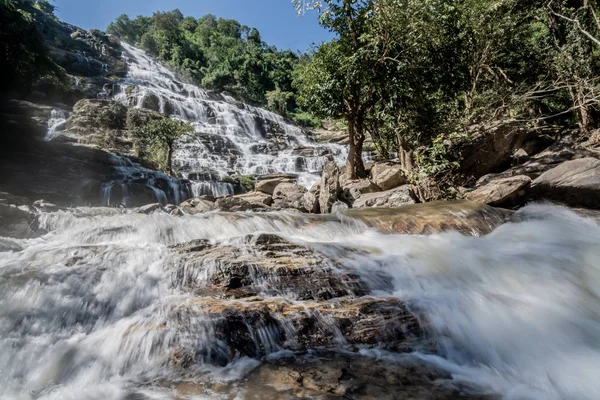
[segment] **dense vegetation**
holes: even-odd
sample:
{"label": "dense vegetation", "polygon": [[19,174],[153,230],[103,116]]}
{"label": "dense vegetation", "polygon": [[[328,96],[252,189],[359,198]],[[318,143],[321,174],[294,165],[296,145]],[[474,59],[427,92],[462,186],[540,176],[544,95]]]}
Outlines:
{"label": "dense vegetation", "polygon": [[52,16],[54,8],[48,1],[20,0],[0,0],[0,70],[4,71],[0,82],[0,93],[25,93],[41,81],[49,83],[59,83],[64,77],[64,72],[52,62],[45,47],[44,40],[36,23],[35,16],[41,15],[46,16]]}
{"label": "dense vegetation", "polygon": [[598,124],[598,85],[600,24],[596,2],[571,0],[538,1],[534,0],[333,0],[315,1],[293,0],[300,12],[315,8],[319,11],[321,24],[338,35],[337,39],[316,48],[308,61],[300,64],[294,79],[299,92],[299,103],[321,117],[345,118],[348,122],[351,149],[347,171],[354,177],[362,175],[364,171],[360,157],[365,134],[372,135],[381,154],[387,156],[397,151],[406,169],[432,175],[447,171],[452,167],[447,152],[458,140],[468,140],[464,127],[491,120],[514,121],[532,125],[555,124],[565,127],[576,127],[583,135]]}
{"label": "dense vegetation", "polygon": [[183,79],[196,83],[207,89],[231,92],[237,97],[251,103],[268,107],[285,115],[288,110],[295,108],[292,84],[292,72],[299,59],[298,55],[289,50],[279,50],[263,41],[258,30],[245,26],[234,20],[218,18],[210,14],[198,19],[183,16],[179,9],[169,12],[157,12],[151,17],[139,16],[132,20],[126,15],[122,15],[109,25],[107,32],[143,49],[168,65]]}

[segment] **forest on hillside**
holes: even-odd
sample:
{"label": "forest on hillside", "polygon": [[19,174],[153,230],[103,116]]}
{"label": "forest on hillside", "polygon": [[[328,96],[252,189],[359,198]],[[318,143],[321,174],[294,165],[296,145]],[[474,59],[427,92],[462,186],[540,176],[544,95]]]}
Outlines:
{"label": "forest on hillside", "polygon": [[[108,26],[107,33],[142,49],[167,65],[182,79],[210,90],[226,91],[251,104],[267,107],[306,126],[317,127],[323,118],[344,120],[348,128],[350,148],[349,171],[353,177],[365,175],[361,155],[365,138],[370,135],[381,158],[399,157],[405,169],[419,176],[437,176],[451,173],[457,167],[456,144],[470,141],[470,127],[497,121],[531,127],[549,126],[572,130],[580,135],[586,135],[600,123],[599,92],[600,21],[597,2],[586,0],[339,0],[313,1],[293,0],[298,14],[318,13],[321,25],[335,33],[337,38],[328,43],[316,44],[307,55],[279,49],[264,42],[258,30],[231,20],[208,15],[198,18],[184,15],[178,10],[133,18],[123,14]],[[52,16],[53,6],[46,0],[2,0],[3,60],[19,60],[11,75],[5,77],[3,85],[32,86],[37,78],[60,82],[61,72],[47,59],[32,13],[39,12]]]}

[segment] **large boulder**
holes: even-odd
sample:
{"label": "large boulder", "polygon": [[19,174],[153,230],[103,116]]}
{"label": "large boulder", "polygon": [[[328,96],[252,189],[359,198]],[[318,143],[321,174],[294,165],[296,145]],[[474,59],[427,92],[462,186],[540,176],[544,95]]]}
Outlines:
{"label": "large boulder", "polygon": [[477,188],[473,191],[468,193],[465,197],[468,200],[478,203],[482,203],[494,206],[510,206],[515,205],[523,201],[532,181],[528,176],[520,175],[511,177],[498,179]]}
{"label": "large boulder", "polygon": [[289,209],[287,208],[297,209],[303,212],[309,212],[312,210],[305,208],[304,196],[307,191],[306,187],[292,183],[286,182],[278,185],[275,189],[273,195],[273,207],[276,209]]}
{"label": "large boulder", "polygon": [[319,185],[319,201],[320,213],[325,214],[331,212],[332,205],[337,201],[340,191],[340,184],[339,180],[340,176],[340,170],[335,162],[327,162],[324,167]]}
{"label": "large boulder", "polygon": [[511,220],[514,214],[511,210],[496,208],[486,205],[464,201],[448,202],[443,201],[423,204],[409,205],[397,208],[368,208],[347,210],[347,214],[362,221],[369,226],[385,233],[395,234],[428,235],[451,230],[455,230],[467,235],[479,236],[488,234],[497,227]]}
{"label": "large boulder", "polygon": [[252,204],[256,204],[270,206],[273,204],[273,199],[271,195],[257,191],[253,191],[235,196],[235,197],[243,199],[247,201]]}
{"label": "large boulder", "polygon": [[269,179],[258,180],[255,187],[256,191],[265,193],[269,195],[273,195],[276,187],[280,184],[285,183],[294,183],[295,179],[287,177],[277,177]]}
{"label": "large boulder", "polygon": [[365,194],[379,192],[380,190],[378,186],[373,183],[368,179],[361,179],[359,180],[346,180],[341,183],[342,188],[340,198],[345,202],[350,205],[351,205],[360,197]]}
{"label": "large boulder", "polygon": [[478,178],[489,173],[498,172],[510,167],[515,161],[518,152],[522,149],[530,156],[534,155],[542,151],[553,143],[553,138],[540,130],[527,128],[522,123],[515,121],[497,121],[491,123],[470,127],[469,141],[450,146],[449,152],[456,155],[460,163],[459,172]]}
{"label": "large boulder", "polygon": [[572,206],[577,206],[593,208],[600,208],[600,160],[595,158],[588,157],[565,162],[543,174],[532,183],[532,194],[535,199],[544,199],[556,201]]}
{"label": "large boulder", "polygon": [[391,162],[384,162],[380,163],[375,163],[371,169],[370,176],[371,181],[382,191],[386,191],[405,184],[408,182],[406,175],[400,164]]}
{"label": "large boulder", "polygon": [[404,185],[397,188],[386,191],[373,193],[364,194],[355,201],[353,205],[354,208],[381,207],[398,207],[417,203],[416,197],[410,185]]}

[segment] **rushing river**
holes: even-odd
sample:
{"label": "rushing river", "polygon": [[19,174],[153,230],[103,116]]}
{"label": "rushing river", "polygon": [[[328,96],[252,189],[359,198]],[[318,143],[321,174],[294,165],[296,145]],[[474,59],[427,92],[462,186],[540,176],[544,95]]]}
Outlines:
{"label": "rushing river", "polygon": [[[40,215],[40,225],[49,232],[40,238],[20,240],[0,237],[0,399],[148,399],[261,398],[260,389],[244,378],[262,362],[244,356],[224,366],[200,365],[184,373],[169,363],[172,350],[182,345],[200,347],[213,341],[210,329],[196,330],[196,324],[183,327],[165,322],[179,306],[198,296],[174,283],[180,256],[169,246],[204,238],[214,245],[235,244],[246,234],[274,233],[330,258],[368,284],[367,298],[396,297],[406,302],[419,317],[436,349],[413,351],[410,356],[450,372],[455,383],[467,386],[476,392],[508,399],[600,399],[600,229],[597,223],[558,207],[532,205],[518,212],[520,222],[504,224],[484,237],[465,236],[453,231],[434,235],[384,235],[356,220],[344,216],[326,217],[279,213],[252,214],[218,213],[180,217],[160,213],[146,215],[111,209],[77,209]],[[392,363],[406,356],[367,348],[360,350],[363,356],[384,358]],[[207,381],[228,383],[222,391],[183,390],[184,385],[201,385]],[[276,357],[281,351],[266,334],[255,336]],[[262,297],[287,297],[288,302],[302,302],[283,292],[266,294]]]}

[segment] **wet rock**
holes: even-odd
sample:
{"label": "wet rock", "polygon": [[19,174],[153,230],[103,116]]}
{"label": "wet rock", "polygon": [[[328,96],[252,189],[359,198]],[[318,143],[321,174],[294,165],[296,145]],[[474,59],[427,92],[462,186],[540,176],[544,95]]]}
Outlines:
{"label": "wet rock", "polygon": [[[334,273],[340,265],[307,247],[291,243],[275,235],[263,234],[246,237],[242,244],[211,246],[207,242],[186,244],[174,248],[186,254],[182,259],[182,266],[177,275],[177,282],[183,287],[194,290],[200,295],[207,294],[222,298],[238,298],[259,295],[284,295],[303,300],[321,300],[350,295],[362,295],[366,293],[366,285],[359,280],[357,276],[349,273]],[[229,290],[228,283],[234,278],[239,279],[236,290]]]}
{"label": "wet rock", "polygon": [[532,183],[532,196],[537,199],[546,199],[560,202],[572,206],[577,206],[593,208],[600,208],[600,160],[595,158],[589,157],[565,162],[543,174]]}
{"label": "wet rock", "polygon": [[15,238],[28,238],[37,236],[36,227],[36,218],[34,214],[18,208],[17,206],[13,205],[0,204],[0,236]]}
{"label": "wet rock", "polygon": [[477,188],[473,191],[466,194],[465,198],[470,201],[487,204],[493,206],[512,206],[521,203],[525,200],[527,192],[532,182],[531,178],[521,175],[495,180],[483,186]]}
{"label": "wet rock", "polygon": [[[211,337],[198,348],[193,350],[194,362],[208,362],[222,365],[241,357],[259,358],[281,349],[296,351],[304,351],[315,348],[338,348],[341,339],[345,341],[347,348],[370,347],[399,351],[409,351],[423,335],[417,321],[407,309],[403,302],[394,298],[337,299],[299,304],[279,298],[263,299],[257,298],[246,301],[205,299],[191,299],[171,316],[173,323],[179,326],[189,326],[196,321],[204,321],[205,329],[211,332]],[[227,344],[219,348],[203,347],[217,342]]]}
{"label": "wet rock", "polygon": [[280,184],[285,183],[295,183],[296,179],[285,177],[276,177],[278,178],[266,179],[257,181],[256,186],[257,191],[265,193],[269,195],[273,195],[276,187]]}
{"label": "wet rock", "polygon": [[366,194],[360,196],[353,204],[353,208],[382,207],[398,207],[417,203],[416,197],[410,185],[405,185],[397,188],[386,191]]}
{"label": "wet rock", "polygon": [[329,213],[333,204],[338,198],[340,191],[340,172],[339,168],[335,162],[328,162],[324,166],[319,186],[319,201],[320,211],[323,215]]}
{"label": "wet rock", "polygon": [[160,112],[160,100],[157,95],[150,93],[146,93],[142,98],[141,103],[141,107],[147,109],[157,112]]}
{"label": "wet rock", "polygon": [[281,183],[275,188],[273,196],[273,207],[276,209],[286,209],[291,208],[299,210],[302,212],[309,212],[310,210],[305,207],[304,195],[307,191],[305,187],[292,183]]}
{"label": "wet rock", "polygon": [[247,379],[260,386],[262,393],[270,393],[269,388],[274,392],[270,398],[315,398],[371,400],[376,399],[387,400],[410,399],[450,400],[459,399],[483,399],[488,397],[472,395],[465,387],[453,383],[451,375],[437,367],[411,356],[395,356],[395,361],[324,351],[319,351],[305,356],[292,356],[268,360],[252,372]]}
{"label": "wet rock", "polygon": [[506,209],[494,208],[487,205],[465,201],[443,202],[409,205],[398,208],[370,208],[349,210],[347,214],[362,221],[384,233],[403,234],[421,234],[428,235],[451,230],[455,230],[467,235],[481,236],[489,233],[499,226],[511,220],[514,213]]}
{"label": "wet rock", "polygon": [[256,211],[267,211],[271,208],[263,204],[256,203],[252,203],[242,198],[234,196],[235,197],[225,197],[217,199],[215,203],[215,208],[222,211],[231,212]]}
{"label": "wet rock", "polygon": [[156,211],[162,210],[162,205],[159,203],[153,203],[155,204],[150,204],[140,207],[136,209],[136,212],[144,214],[151,214],[155,212]]}
{"label": "wet rock", "polygon": [[408,182],[406,175],[400,164],[391,162],[384,162],[382,163],[375,163],[371,169],[370,174],[370,179],[380,190],[385,191],[392,189],[405,184]]}
{"label": "wet rock", "polygon": [[37,210],[43,212],[55,212],[60,210],[62,209],[58,206],[52,203],[46,202],[45,200],[41,199],[35,201],[32,206]]}

